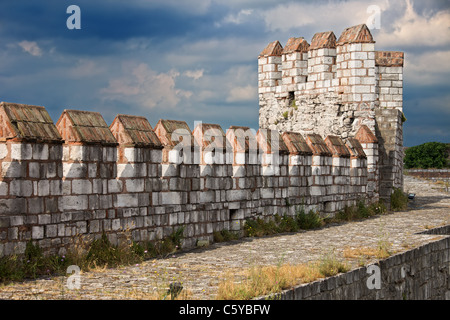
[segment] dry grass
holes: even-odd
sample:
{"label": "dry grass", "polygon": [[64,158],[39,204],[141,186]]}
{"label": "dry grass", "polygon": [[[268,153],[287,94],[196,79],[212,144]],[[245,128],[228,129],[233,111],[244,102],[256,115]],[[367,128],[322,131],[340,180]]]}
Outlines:
{"label": "dry grass", "polygon": [[285,264],[277,266],[257,266],[246,270],[239,275],[233,274],[228,274],[225,279],[219,285],[216,299],[221,300],[247,300],[256,297],[276,293],[299,284],[310,282],[323,277],[316,265],[312,264],[304,264],[298,265]]}
{"label": "dry grass", "polygon": [[365,258],[366,259],[374,258],[381,259],[389,257],[390,255],[389,251],[388,251],[384,248],[380,246],[376,248],[361,247],[355,248],[346,248],[343,250],[343,254],[344,258],[355,259]]}

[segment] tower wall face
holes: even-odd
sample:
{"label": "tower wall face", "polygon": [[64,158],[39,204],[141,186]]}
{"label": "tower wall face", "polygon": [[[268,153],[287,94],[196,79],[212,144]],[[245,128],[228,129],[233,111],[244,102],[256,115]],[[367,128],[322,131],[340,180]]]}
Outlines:
{"label": "tower wall face", "polygon": [[[403,52],[375,51],[375,42],[365,24],[345,29],[338,40],[332,32],[315,33],[310,46],[303,38],[291,38],[284,49],[264,50],[259,57],[260,80],[259,85],[259,128],[275,129],[281,132],[292,131],[306,135],[313,133],[324,136],[335,135],[345,140],[355,135],[360,127],[364,125],[374,132],[380,143],[379,152],[380,169],[379,184],[383,186],[383,195],[387,199],[393,187],[402,188],[403,146],[402,128],[403,96]],[[260,72],[269,67],[269,57],[272,62],[271,68],[278,71],[277,76],[282,75],[275,81],[264,81],[268,75]],[[301,45],[292,46],[296,39],[302,39]],[[274,61],[281,61],[277,65]]]}

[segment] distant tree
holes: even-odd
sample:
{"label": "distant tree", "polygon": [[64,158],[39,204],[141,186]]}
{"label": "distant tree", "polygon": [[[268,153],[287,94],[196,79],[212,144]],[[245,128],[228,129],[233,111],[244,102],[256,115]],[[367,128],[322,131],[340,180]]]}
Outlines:
{"label": "distant tree", "polygon": [[445,143],[433,142],[428,142],[421,145],[413,147],[406,149],[405,154],[404,163],[406,169],[413,168],[421,168],[425,169],[430,168],[444,168],[447,164],[447,159],[448,155],[447,146]]}

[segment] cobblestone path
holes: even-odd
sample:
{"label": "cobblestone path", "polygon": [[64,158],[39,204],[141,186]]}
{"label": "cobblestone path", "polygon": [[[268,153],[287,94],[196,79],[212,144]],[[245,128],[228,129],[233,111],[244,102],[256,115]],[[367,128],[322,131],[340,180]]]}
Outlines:
{"label": "cobblestone path", "polygon": [[[275,265],[279,263],[299,264],[318,260],[332,250],[339,259],[345,248],[376,247],[381,240],[391,244],[391,252],[401,252],[441,237],[434,235],[417,235],[416,233],[432,228],[450,224],[450,194],[435,184],[405,175],[405,192],[416,193],[416,198],[410,202],[408,211],[379,216],[362,221],[333,225],[317,230],[259,238],[252,238],[210,245],[209,247],[176,254],[163,259],[150,260],[137,265],[111,269],[97,269],[93,271],[81,273],[81,289],[69,290],[66,286],[67,278],[61,277],[16,283],[0,287],[0,299],[150,299],[157,298],[155,292],[164,290],[170,282],[178,281],[182,282],[188,299],[215,299],[218,283],[228,274],[237,274],[244,269],[256,265]],[[358,260],[349,261],[356,268]]]}

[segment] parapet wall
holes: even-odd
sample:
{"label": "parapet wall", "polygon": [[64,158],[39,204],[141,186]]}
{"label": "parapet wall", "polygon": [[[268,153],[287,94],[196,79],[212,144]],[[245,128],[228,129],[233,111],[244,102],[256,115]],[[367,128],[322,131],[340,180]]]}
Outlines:
{"label": "parapet wall", "polygon": [[179,227],[184,227],[183,247],[193,247],[199,239],[212,241],[214,231],[228,230],[242,232],[245,219],[258,216],[267,219],[276,214],[294,215],[299,206],[319,211],[323,216],[330,215],[359,200],[378,201],[378,142],[368,126],[361,126],[356,135],[345,142],[339,137],[314,134],[302,135],[298,133],[261,129],[257,132],[245,127],[231,127],[225,132],[216,124],[200,124],[192,131],[184,121],[160,120],[153,130],[146,118],[119,114],[109,127],[99,113],[73,110],[65,110],[55,126],[44,107],[1,102],[0,107],[1,134],[0,139],[0,256],[24,252],[27,241],[33,240],[46,251],[56,251],[69,247],[76,235],[89,235],[95,238],[105,232],[115,244],[119,232],[128,229],[135,241],[151,241],[165,238]]}

